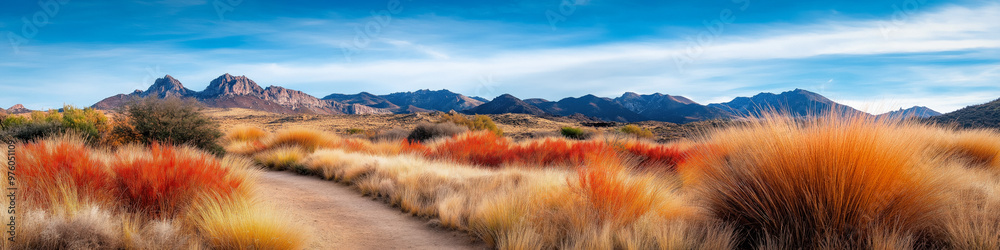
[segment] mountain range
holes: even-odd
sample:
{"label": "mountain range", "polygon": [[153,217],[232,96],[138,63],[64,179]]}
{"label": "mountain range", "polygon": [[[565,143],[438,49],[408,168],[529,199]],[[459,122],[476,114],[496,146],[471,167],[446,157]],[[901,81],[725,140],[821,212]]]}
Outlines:
{"label": "mountain range", "polygon": [[[339,114],[398,114],[441,111],[446,112],[454,111],[469,114],[488,114],[521,113],[539,116],[568,116],[619,122],[660,121],[676,123],[684,123],[707,120],[758,116],[764,111],[778,111],[798,116],[815,115],[833,110],[847,114],[868,114],[848,106],[837,103],[816,93],[801,89],[797,89],[778,94],[762,93],[749,97],[738,97],[729,102],[703,105],[684,97],[658,93],[650,94],[625,93],[616,99],[591,95],[564,98],[556,101],[535,98],[522,100],[506,93],[491,100],[467,96],[446,90],[423,90],[377,95],[366,92],[355,94],[330,94],[320,99],[300,91],[274,86],[264,88],[245,76],[234,76],[227,73],[211,81],[203,91],[195,91],[187,88],[178,80],[168,75],[158,79],[146,90],[136,90],[131,93],[111,96],[93,105],[96,109],[113,109],[122,105],[132,98],[151,97],[163,98],[170,97],[194,98],[209,107],[222,108],[245,108],[280,113]],[[928,117],[940,114],[925,107],[915,107],[883,114],[883,116],[907,116]]]}
{"label": "mountain range", "polygon": [[1000,99],[982,104],[970,106],[942,115],[931,117],[930,120],[937,123],[944,124],[952,124],[966,128],[979,128],[983,127],[990,128],[1000,128]]}

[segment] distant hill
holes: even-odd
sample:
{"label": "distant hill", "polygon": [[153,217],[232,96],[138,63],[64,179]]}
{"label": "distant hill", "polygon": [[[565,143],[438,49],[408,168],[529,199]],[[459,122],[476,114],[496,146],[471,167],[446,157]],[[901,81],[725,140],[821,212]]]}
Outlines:
{"label": "distant hill", "polygon": [[525,102],[509,94],[504,94],[486,103],[465,111],[464,112],[468,114],[501,114],[510,113],[529,114],[539,116],[550,116],[550,114],[531,104]]}
{"label": "distant hill", "polygon": [[168,75],[155,81],[146,91],[137,90],[129,94],[121,94],[109,97],[91,106],[98,109],[112,109],[124,105],[129,99],[153,96],[160,98],[173,97],[194,98],[209,107],[224,108],[242,108],[260,110],[278,113],[340,114],[347,113],[355,114],[372,113],[388,113],[377,109],[362,105],[345,104],[333,101],[319,99],[300,91],[288,89],[277,86],[262,88],[254,81],[244,76],[234,76],[227,73],[211,81],[207,88],[200,92],[190,90],[184,87],[180,81]]}
{"label": "distant hill", "polygon": [[590,117],[595,117],[606,121],[625,122],[635,122],[648,120],[648,119],[630,110],[608,98],[603,98],[592,95],[586,95],[579,98],[565,98],[557,102],[547,102],[535,101],[537,107],[548,113],[564,116],[569,116],[575,114],[579,114]]}
{"label": "distant hill", "polygon": [[9,108],[5,111],[7,114],[17,114],[30,113],[34,110],[32,110],[26,108],[21,104],[16,104]]}
{"label": "distant hill", "polygon": [[916,106],[906,109],[899,108],[899,110],[893,111],[878,115],[881,118],[885,117],[896,118],[908,118],[912,117],[921,118],[926,118],[940,115],[942,114],[929,108],[922,106]]}
{"label": "distant hill", "polygon": [[391,110],[399,110],[400,106],[396,105],[382,97],[371,94],[367,92],[362,92],[357,94],[352,95],[344,94],[331,94],[323,98],[323,100],[331,100],[347,104],[358,104],[376,108]]}
{"label": "distant hill", "polygon": [[792,91],[783,92],[779,94],[767,93],[761,93],[751,97],[738,97],[729,102],[716,104],[709,104],[708,107],[715,107],[730,112],[739,116],[752,117],[757,117],[763,112],[767,112],[772,110],[798,116],[820,115],[832,111],[840,112],[846,114],[868,114],[851,107],[837,103],[819,94],[801,89],[796,89]]}
{"label": "distant hill", "polygon": [[716,107],[703,106],[683,96],[674,96],[657,93],[649,95],[640,95],[632,92],[628,92],[613,100],[630,110],[651,120],[678,123],[684,123],[716,119],[727,119],[736,117],[732,113]]}
{"label": "distant hill", "polygon": [[195,92],[184,87],[182,83],[169,75],[167,75],[162,78],[157,79],[152,86],[149,87],[147,91],[139,93],[143,97],[152,95],[160,98],[173,97],[185,97],[195,93]]}
{"label": "distant hill", "polygon": [[445,89],[434,91],[424,89],[413,92],[399,92],[386,95],[374,95],[367,92],[363,92],[356,94],[330,94],[322,99],[335,101],[347,104],[357,104],[384,110],[388,112],[397,113],[409,113],[439,111],[445,112],[452,111],[464,111],[481,105],[488,101],[483,101],[476,98],[470,97],[449,91]]}
{"label": "distant hill", "polygon": [[538,105],[544,103],[546,103],[551,102],[545,99],[539,98],[531,98],[527,99],[523,99],[524,102],[534,105]]}
{"label": "distant hill", "polygon": [[386,100],[394,104],[402,107],[413,106],[421,109],[441,111],[445,112],[453,110],[456,111],[463,111],[483,104],[485,102],[443,89],[435,91],[425,89],[412,92],[401,92],[380,96]]}
{"label": "distant hill", "polygon": [[954,124],[966,128],[1000,128],[1000,99],[999,99],[986,103],[967,107],[942,115],[931,117],[927,120],[943,124]]}

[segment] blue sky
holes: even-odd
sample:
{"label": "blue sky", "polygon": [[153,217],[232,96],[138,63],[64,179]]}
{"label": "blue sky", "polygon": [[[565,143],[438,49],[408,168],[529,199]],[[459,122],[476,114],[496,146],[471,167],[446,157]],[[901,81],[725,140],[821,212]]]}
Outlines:
{"label": "blue sky", "polygon": [[213,78],[226,73],[247,76],[264,86],[279,85],[321,97],[331,93],[355,93],[363,91],[380,94],[421,89],[442,89],[489,98],[508,93],[523,98],[557,99],[588,94],[615,97],[627,91],[683,95],[703,104],[730,101],[733,97],[803,88],[873,113],[921,104],[942,112],[1000,99],[1000,1],[879,0],[875,1],[760,1],[756,0],[670,1],[549,0],[527,1],[444,1],[416,0],[328,1],[186,0],[100,2],[70,0],[7,1],[0,6],[0,106],[5,108],[21,102],[31,109],[55,108],[67,104],[86,107],[108,96],[147,88],[157,78],[169,73],[193,90],[203,90]]}

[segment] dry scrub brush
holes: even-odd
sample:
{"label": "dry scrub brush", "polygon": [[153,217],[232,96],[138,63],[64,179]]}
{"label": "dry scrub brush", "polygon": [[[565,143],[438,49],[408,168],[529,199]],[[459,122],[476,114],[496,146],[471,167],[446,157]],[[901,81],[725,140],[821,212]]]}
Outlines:
{"label": "dry scrub brush", "polygon": [[469,232],[480,237],[488,243],[502,249],[545,248],[669,248],[713,249],[731,247],[733,234],[727,227],[718,224],[697,208],[688,204],[687,199],[679,190],[680,182],[677,178],[651,174],[634,175],[613,155],[604,160],[594,159],[591,166],[578,172],[562,168],[532,169],[519,168],[487,169],[425,159],[419,155],[380,156],[337,149],[323,149],[313,152],[301,162],[309,173],[355,186],[363,193],[381,199],[414,215],[434,219],[440,226]]}
{"label": "dry scrub brush", "polygon": [[355,186],[364,194],[375,196],[414,215],[435,219],[441,226],[469,232],[500,249],[716,249],[747,248],[784,249],[794,248],[1000,249],[1000,133],[992,130],[958,130],[907,121],[835,114],[798,119],[769,115],[709,131],[696,140],[662,144],[637,139],[600,136],[587,140],[549,138],[516,142],[489,132],[471,132],[422,143],[399,141],[368,142],[329,136],[321,132],[261,140],[264,146],[245,152],[278,169],[291,168]]}
{"label": "dry scrub brush", "polygon": [[[19,198],[16,242],[5,240],[0,245],[3,249],[187,249],[196,248],[249,249],[300,249],[307,239],[298,227],[271,216],[277,213],[256,201],[252,186],[257,170],[250,160],[231,156],[220,159],[211,154],[192,147],[177,147],[154,144],[150,147],[135,145],[122,146],[113,151],[88,147],[82,138],[65,135],[17,145]],[[216,233],[225,230],[251,233]],[[281,229],[273,231],[261,230],[261,227]],[[240,242],[239,246],[219,242]],[[251,204],[254,210],[247,210],[245,204]],[[281,238],[282,243],[274,243],[274,238]]]}
{"label": "dry scrub brush", "polygon": [[[867,116],[849,116],[833,114],[803,121],[772,115],[751,122],[743,126],[713,132],[707,140],[680,168],[687,184],[713,216],[734,225],[742,236],[740,240],[740,247],[795,248],[928,248],[984,246],[995,249],[998,237],[995,229],[986,229],[980,222],[995,223],[1000,214],[985,215],[997,209],[996,203],[972,205],[968,202],[986,203],[996,200],[996,193],[977,193],[988,197],[985,202],[963,194],[961,180],[970,164],[953,164],[954,154],[963,155],[957,158],[990,165],[1000,151],[1000,147],[965,137],[962,132],[954,132],[930,126],[895,120],[880,120]],[[980,207],[964,219],[954,209],[970,209],[970,207]],[[992,180],[982,183],[995,188],[996,177],[995,171]],[[996,141],[1000,136],[991,133],[990,138]]]}

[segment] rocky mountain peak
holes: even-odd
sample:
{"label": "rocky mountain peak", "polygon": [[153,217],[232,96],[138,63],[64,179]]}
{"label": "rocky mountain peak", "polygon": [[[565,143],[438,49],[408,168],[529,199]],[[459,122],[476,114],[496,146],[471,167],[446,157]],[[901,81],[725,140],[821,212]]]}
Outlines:
{"label": "rocky mountain peak", "polygon": [[220,96],[260,96],[264,90],[256,83],[245,76],[234,76],[227,73],[212,81],[206,89],[200,94],[205,97]]}
{"label": "rocky mountain peak", "polygon": [[190,94],[192,91],[184,87],[182,83],[178,80],[169,75],[167,75],[162,78],[157,79],[152,86],[148,87],[150,88],[140,94],[143,96],[148,96],[152,95],[160,98],[173,97],[182,97]]}
{"label": "rocky mountain peak", "polygon": [[317,98],[300,91],[288,89],[278,86],[269,86],[261,92],[261,98],[265,100],[271,101],[283,106],[290,107],[294,109],[305,108],[323,108],[330,102],[324,102]]}
{"label": "rocky mountain peak", "polygon": [[924,106],[915,106],[910,108],[905,109],[901,108],[898,110],[889,112],[879,115],[879,117],[904,118],[916,117],[921,118],[925,118],[942,115],[940,113],[929,108]]}
{"label": "rocky mountain peak", "polygon": [[16,104],[6,110],[7,113],[12,114],[28,113],[33,112],[24,106],[21,104]]}

